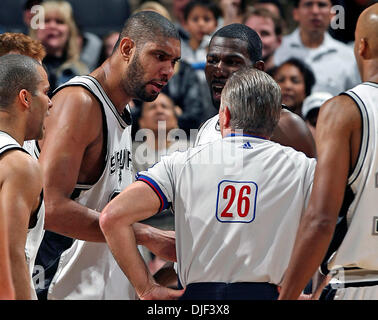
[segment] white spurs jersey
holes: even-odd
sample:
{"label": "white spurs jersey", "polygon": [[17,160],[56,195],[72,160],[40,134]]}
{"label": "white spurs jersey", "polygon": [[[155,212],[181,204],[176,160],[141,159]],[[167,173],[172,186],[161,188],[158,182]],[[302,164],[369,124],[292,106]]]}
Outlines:
{"label": "white spurs jersey", "polygon": [[[354,170],[348,179],[348,186],[345,199],[344,201],[349,201],[346,205],[345,215],[339,217],[339,222],[346,221],[343,223],[339,223],[337,227],[344,224],[340,231],[335,233],[341,236],[338,240],[335,235],[334,242],[340,242],[339,246],[329,253],[328,269],[349,268],[355,267],[370,270],[378,271],[378,211],[377,207],[378,191],[378,83],[365,82],[344,93],[354,100],[360,111],[362,119],[362,136],[359,156]],[[377,274],[375,279],[378,280]]]}
{"label": "white spurs jersey", "polygon": [[218,140],[222,138],[220,130],[219,120],[219,116],[218,114],[213,117],[207,120],[200,128],[196,137],[196,139],[194,143],[194,146],[204,145],[204,144]]}
{"label": "white spurs jersey", "polygon": [[[136,292],[118,265],[106,243],[97,243],[74,239],[72,246],[63,252],[60,259],[57,271],[48,290],[48,299],[66,299],[111,300],[136,299]],[[131,116],[127,122],[122,118],[97,80],[89,76],[79,76],[72,79],[57,89],[58,90],[68,86],[82,86],[92,93],[100,102],[105,119],[103,123],[107,144],[105,164],[101,177],[92,185],[77,184],[72,197],[75,201],[86,207],[96,210],[100,213],[107,203],[132,182],[131,131]],[[130,117],[130,111],[129,106],[125,107]]]}
{"label": "white spurs jersey", "polygon": [[[25,248],[25,254],[26,260],[28,267],[30,276],[31,290],[31,298],[37,301],[37,296],[34,288],[34,284],[32,279],[36,256],[44,234],[44,222],[45,210],[43,198],[43,194],[41,192],[39,207],[33,215],[33,225],[29,225],[26,241]],[[4,132],[0,132],[0,155],[9,150],[16,149],[26,152],[30,154],[29,149],[25,148],[25,142],[23,148],[19,145],[17,141],[10,136]],[[38,158],[32,157],[36,159]]]}
{"label": "white spurs jersey", "polygon": [[310,195],[316,161],[295,150],[261,138],[244,135],[234,135],[166,157],[149,169],[138,174],[137,180],[147,183],[161,199],[161,210],[172,204],[175,214],[177,269],[180,281],[183,286],[198,282],[267,282],[275,284],[280,283],[286,270],[294,243],[299,222]]}

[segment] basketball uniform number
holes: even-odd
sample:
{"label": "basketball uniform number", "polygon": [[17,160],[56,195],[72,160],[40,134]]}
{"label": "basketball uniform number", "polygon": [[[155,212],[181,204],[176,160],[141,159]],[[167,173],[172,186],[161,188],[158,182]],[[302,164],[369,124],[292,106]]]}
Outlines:
{"label": "basketball uniform number", "polygon": [[253,182],[226,181],[222,181],[218,186],[217,206],[216,217],[220,222],[239,222],[248,223],[254,220],[255,212],[255,207],[257,192],[257,185]]}
{"label": "basketball uniform number", "polygon": [[[249,211],[250,207],[250,202],[249,197],[244,195],[250,195],[251,193],[251,189],[247,184],[240,189],[237,201],[237,212],[240,217],[246,217]],[[226,186],[223,192],[223,199],[227,200],[228,199],[229,201],[226,207],[221,214],[221,217],[233,217],[233,213],[229,212],[228,211],[233,204],[235,198],[236,192],[235,186],[229,185],[227,186]],[[228,198],[229,193],[230,197]],[[243,203],[244,205],[244,210],[243,207]]]}

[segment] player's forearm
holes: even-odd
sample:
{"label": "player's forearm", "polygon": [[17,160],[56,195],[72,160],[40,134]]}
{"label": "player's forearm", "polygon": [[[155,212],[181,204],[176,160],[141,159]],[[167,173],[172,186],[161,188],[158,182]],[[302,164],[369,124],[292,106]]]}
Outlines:
{"label": "player's forearm", "polygon": [[0,291],[0,300],[11,300],[15,299],[15,293],[14,286],[12,281],[12,277],[10,269],[8,265],[4,265],[3,261],[0,261],[0,270],[2,270],[2,272],[0,272],[0,284],[1,282]]}
{"label": "player's forearm", "polygon": [[46,194],[45,199],[46,214],[45,219],[45,229],[71,238],[95,242],[104,242],[105,239],[99,225],[99,212],[88,208],[68,198],[50,198]]}
{"label": "player's forearm", "polygon": [[15,292],[15,298],[18,300],[31,300],[31,286],[30,277],[28,269],[25,258],[25,253],[23,248],[16,250],[11,248],[11,269],[13,284]]}
{"label": "player's forearm", "polygon": [[280,300],[297,299],[303,289],[314,274],[322,261],[328,248],[333,233],[334,227],[329,221],[312,220],[308,217],[304,217],[298,231],[296,241],[287,271],[286,271],[282,285],[279,298]]}
{"label": "player's forearm", "polygon": [[175,233],[174,231],[168,231],[159,229],[140,223],[134,223],[133,225],[136,241],[138,245],[142,245],[149,249],[152,253],[166,260],[171,261],[176,261]]}

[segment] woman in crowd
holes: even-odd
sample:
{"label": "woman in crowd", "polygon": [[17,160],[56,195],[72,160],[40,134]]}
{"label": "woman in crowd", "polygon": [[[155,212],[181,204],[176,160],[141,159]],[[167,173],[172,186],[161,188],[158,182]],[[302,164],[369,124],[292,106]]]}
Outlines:
{"label": "woman in crowd", "polygon": [[47,1],[42,3],[45,13],[45,29],[31,29],[31,37],[40,41],[45,47],[47,54],[43,62],[47,68],[51,87],[53,89],[64,83],[75,76],[89,73],[87,66],[80,61],[80,47],[78,44],[78,32],[76,24],[73,17],[73,13],[71,5],[65,1]]}
{"label": "woman in crowd", "polygon": [[282,96],[282,103],[287,106],[288,109],[302,117],[302,105],[305,98],[310,95],[315,82],[315,77],[310,67],[300,60],[295,58],[291,58],[272,70],[271,74],[274,79],[280,85]]}

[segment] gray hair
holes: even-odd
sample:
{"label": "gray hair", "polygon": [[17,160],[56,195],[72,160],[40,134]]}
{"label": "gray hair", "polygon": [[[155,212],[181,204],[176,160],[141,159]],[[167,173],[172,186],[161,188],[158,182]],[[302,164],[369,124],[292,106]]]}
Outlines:
{"label": "gray hair", "polygon": [[246,133],[250,133],[270,137],[280,118],[281,106],[281,91],[279,86],[268,74],[253,67],[249,66],[241,69],[234,73],[228,80],[222,92],[221,99],[221,110],[224,110],[224,106],[228,107],[230,111],[230,126],[232,130],[242,130]]}
{"label": "gray hair", "polygon": [[37,61],[27,56],[16,54],[8,54],[0,57],[0,108],[7,108],[12,104],[19,93],[23,89],[25,89],[35,96],[38,84],[42,79],[39,73],[38,67],[42,67]]}

